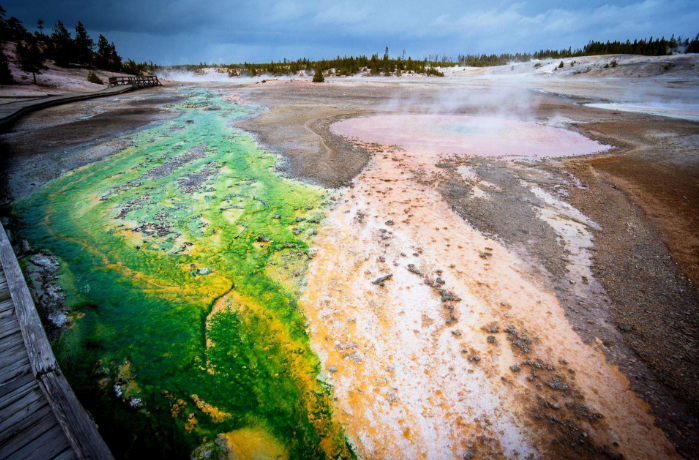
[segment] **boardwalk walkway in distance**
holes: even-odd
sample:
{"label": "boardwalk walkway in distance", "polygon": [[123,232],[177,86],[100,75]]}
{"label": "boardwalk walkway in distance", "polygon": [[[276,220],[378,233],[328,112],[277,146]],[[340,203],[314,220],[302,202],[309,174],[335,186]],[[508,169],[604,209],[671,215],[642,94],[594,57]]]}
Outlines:
{"label": "boardwalk walkway in distance", "polygon": [[109,87],[99,91],[88,93],[74,93],[49,96],[26,100],[18,101],[0,105],[0,131],[6,131],[16,119],[33,111],[57,105],[119,94],[133,90],[134,86],[123,86]]}
{"label": "boardwalk walkway in distance", "polygon": [[76,459],[113,460],[113,456],[99,434],[96,427],[80,404],[57,364],[9,240],[4,229],[0,223],[0,459],[5,460],[57,460]]}

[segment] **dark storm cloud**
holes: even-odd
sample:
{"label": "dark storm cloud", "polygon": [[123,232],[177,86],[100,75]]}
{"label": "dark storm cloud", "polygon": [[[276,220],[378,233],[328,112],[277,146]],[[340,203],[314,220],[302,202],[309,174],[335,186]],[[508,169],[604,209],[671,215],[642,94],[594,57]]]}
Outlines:
{"label": "dark storm cloud", "polygon": [[2,3],[10,15],[18,16],[30,28],[40,17],[50,26],[59,18],[70,28],[80,19],[92,34],[103,33],[116,43],[121,53],[137,60],[152,60],[160,63],[266,61],[273,59],[305,57],[316,58],[347,54],[382,52],[388,45],[394,55],[405,48],[411,55],[530,51],[542,48],[579,47],[591,39],[611,40],[676,34],[695,35],[699,30],[699,3],[695,0],[654,0],[636,1],[572,0],[565,2],[550,0],[522,2],[504,0],[490,3],[468,0],[348,0],[328,1],[263,0],[248,2],[217,0],[124,0],[120,1],[76,0],[14,0]]}

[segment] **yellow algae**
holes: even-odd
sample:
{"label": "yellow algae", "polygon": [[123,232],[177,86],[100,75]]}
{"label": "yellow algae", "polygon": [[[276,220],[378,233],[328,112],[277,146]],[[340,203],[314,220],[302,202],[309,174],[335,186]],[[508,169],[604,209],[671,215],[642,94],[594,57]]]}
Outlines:
{"label": "yellow algae", "polygon": [[231,418],[231,414],[223,411],[209,404],[201,399],[195,394],[191,395],[191,397],[194,402],[199,409],[206,414],[216,423],[221,423]]}
{"label": "yellow algae", "polygon": [[249,427],[220,435],[225,439],[229,460],[285,460],[289,459],[288,453],[282,444],[269,433],[261,428],[255,427]]}

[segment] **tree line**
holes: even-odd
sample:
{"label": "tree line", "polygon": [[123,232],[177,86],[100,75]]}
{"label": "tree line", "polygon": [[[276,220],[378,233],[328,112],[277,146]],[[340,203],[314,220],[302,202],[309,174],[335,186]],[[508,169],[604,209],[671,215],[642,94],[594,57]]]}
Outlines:
{"label": "tree line", "polygon": [[276,76],[284,76],[295,75],[302,71],[306,72],[319,71],[327,74],[332,72],[335,76],[347,76],[354,75],[362,71],[367,71],[372,75],[395,75],[399,76],[406,73],[424,74],[430,76],[445,76],[436,67],[436,63],[425,60],[414,60],[409,57],[405,58],[405,51],[401,57],[390,57],[387,47],[382,57],[377,53],[369,57],[365,55],[356,56],[346,56],[313,61],[306,58],[295,60],[282,59],[282,61],[266,63],[216,64],[201,63],[197,65],[170,66],[166,68],[190,71],[194,72],[207,67],[225,68],[231,76],[239,76],[243,75],[252,77],[264,74]]}
{"label": "tree line", "polygon": [[527,62],[533,59],[548,59],[615,54],[630,54],[650,56],[661,56],[679,53],[699,53],[699,34],[693,39],[672,36],[669,40],[664,37],[621,42],[622,41],[591,41],[582,48],[573,50],[571,46],[567,49],[557,50],[545,49],[532,53],[518,53],[514,54],[506,53],[485,55],[459,55],[455,61],[446,58],[451,65],[454,61],[459,64],[478,67],[503,65],[514,62]]}
{"label": "tree line", "polygon": [[583,47],[575,50],[571,47],[559,50],[545,49],[532,53],[470,54],[460,55],[455,59],[447,55],[429,55],[423,59],[406,58],[404,50],[400,57],[390,57],[387,47],[382,57],[377,53],[369,57],[365,55],[337,57],[333,59],[311,60],[304,58],[293,60],[272,61],[268,63],[216,64],[203,63],[191,65],[170,66],[166,68],[190,71],[195,72],[207,67],[226,69],[230,76],[256,76],[264,74],[275,76],[284,76],[295,75],[302,71],[309,73],[319,69],[323,73],[338,76],[351,76],[363,71],[375,76],[384,75],[400,76],[404,73],[424,74],[430,76],[444,76],[438,67],[467,66],[480,67],[504,65],[515,62],[527,62],[532,60],[553,59],[596,55],[617,54],[631,54],[651,56],[660,56],[681,53],[699,53],[699,34],[693,39],[672,36],[669,40],[664,38],[620,41],[591,41]]}
{"label": "tree line", "polygon": [[88,34],[83,24],[78,21],[73,35],[59,19],[49,33],[44,33],[45,23],[41,19],[37,21],[36,31],[32,34],[24,26],[20,20],[15,17],[6,18],[7,11],[0,5],[0,84],[14,83],[5,51],[5,45],[10,42],[16,43],[15,54],[17,62],[22,71],[32,74],[34,83],[36,83],[36,75],[47,68],[45,64],[48,59],[53,60],[58,67],[78,66],[139,75],[154,65],[143,63],[139,64],[130,59],[124,61],[117,52],[114,44],[101,34],[96,43]]}

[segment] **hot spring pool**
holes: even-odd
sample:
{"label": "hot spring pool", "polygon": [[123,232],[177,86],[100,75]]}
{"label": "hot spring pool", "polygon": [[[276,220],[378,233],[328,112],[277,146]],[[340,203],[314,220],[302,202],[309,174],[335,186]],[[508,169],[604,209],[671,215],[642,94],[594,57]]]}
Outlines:
{"label": "hot spring pool", "polygon": [[343,120],[333,125],[332,129],[339,135],[357,139],[363,142],[387,145],[397,145],[412,152],[457,154],[487,157],[528,157],[533,158],[556,157],[564,157],[590,154],[607,150],[609,147],[582,135],[565,129],[503,118],[460,115],[429,115],[407,114],[405,115],[381,115]]}

